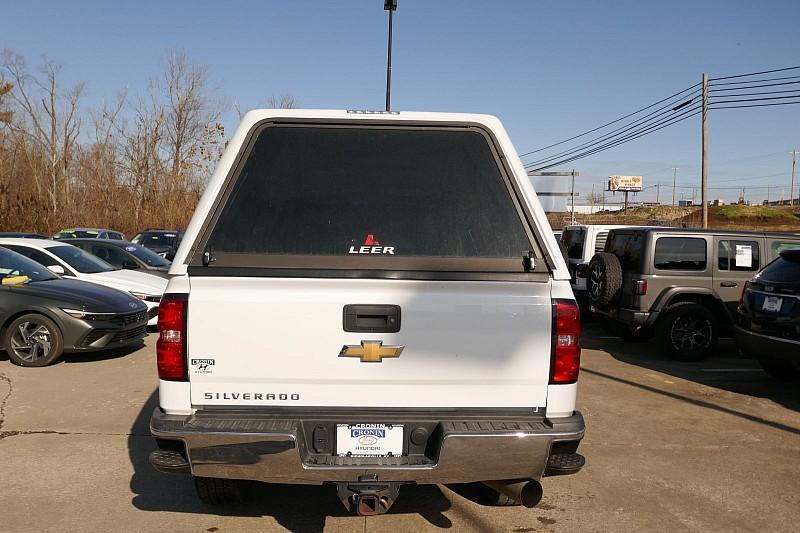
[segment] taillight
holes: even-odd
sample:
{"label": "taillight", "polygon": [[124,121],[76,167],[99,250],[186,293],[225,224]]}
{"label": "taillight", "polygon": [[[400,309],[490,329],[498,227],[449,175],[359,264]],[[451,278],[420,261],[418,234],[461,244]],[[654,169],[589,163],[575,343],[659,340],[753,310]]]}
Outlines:
{"label": "taillight", "polygon": [[586,264],[580,264],[576,266],[575,274],[577,278],[588,278],[589,274],[589,266]]}
{"label": "taillight", "polygon": [[633,280],[632,284],[633,294],[639,296],[646,295],[648,287],[648,283],[647,280]]}
{"label": "taillight", "polygon": [[576,382],[578,378],[580,363],[580,351],[579,340],[581,329],[579,308],[575,300],[554,299],[552,304],[553,310],[553,330],[550,384],[568,384]]}
{"label": "taillight", "polygon": [[187,381],[187,366],[185,348],[186,318],[187,314],[188,294],[164,294],[159,306],[158,322],[159,336],[156,346],[158,375],[160,379],[178,381]]}
{"label": "taillight", "polygon": [[746,281],[744,284],[737,307],[738,310],[742,310],[744,307],[744,302],[745,294],[747,290],[750,283],[750,281]]}

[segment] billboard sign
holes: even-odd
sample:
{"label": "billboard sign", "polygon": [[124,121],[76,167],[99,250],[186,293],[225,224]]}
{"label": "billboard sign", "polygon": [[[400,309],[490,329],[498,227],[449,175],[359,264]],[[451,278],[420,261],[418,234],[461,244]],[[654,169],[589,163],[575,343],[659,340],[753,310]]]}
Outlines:
{"label": "billboard sign", "polygon": [[643,187],[643,180],[642,176],[623,176],[617,175],[609,177],[608,186],[608,191],[637,192],[642,191]]}

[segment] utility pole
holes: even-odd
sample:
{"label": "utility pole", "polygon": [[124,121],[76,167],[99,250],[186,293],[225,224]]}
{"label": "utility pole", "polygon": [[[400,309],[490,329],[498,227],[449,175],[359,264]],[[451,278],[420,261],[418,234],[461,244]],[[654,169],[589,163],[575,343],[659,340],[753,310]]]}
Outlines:
{"label": "utility pole", "polygon": [[605,211],[605,184],[603,184],[603,188],[601,189],[602,199],[602,211]]}
{"label": "utility pole", "polygon": [[572,210],[571,217],[571,224],[575,224],[575,184],[575,179],[576,173],[574,168],[571,173],[571,212]]}
{"label": "utility pole", "polygon": [[708,228],[708,160],[708,105],[709,101],[708,82],[708,75],[703,72],[702,79],[702,172],[701,177],[702,225],[704,229]]}
{"label": "utility pole", "polygon": [[672,204],[673,208],[676,204],[675,203],[676,179],[677,171],[679,168],[677,167],[673,167],[673,179],[672,200]]}
{"label": "utility pole", "polygon": [[657,189],[657,193],[656,204],[660,205],[660,183],[658,184],[656,184]]}
{"label": "utility pole", "polygon": [[397,0],[385,0],[383,9],[389,11],[388,24],[388,47],[387,70],[386,95],[386,112],[390,111],[391,78],[392,70],[392,42],[393,20],[393,13],[397,8]]}
{"label": "utility pole", "polygon": [[795,178],[796,168],[796,156],[797,150],[793,149],[791,153],[792,157],[792,174],[790,190],[789,197],[789,205],[792,206],[794,205],[793,201],[794,189]]}

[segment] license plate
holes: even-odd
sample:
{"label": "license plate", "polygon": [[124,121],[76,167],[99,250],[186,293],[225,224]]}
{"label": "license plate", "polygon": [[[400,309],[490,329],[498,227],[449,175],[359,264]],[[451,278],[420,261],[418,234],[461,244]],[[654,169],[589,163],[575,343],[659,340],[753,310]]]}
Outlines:
{"label": "license plate", "polygon": [[337,424],[337,455],[342,456],[398,456],[403,454],[403,425],[371,424]]}
{"label": "license plate", "polygon": [[762,305],[762,310],[769,312],[780,312],[782,305],[783,299],[779,297],[771,296],[766,296]]}

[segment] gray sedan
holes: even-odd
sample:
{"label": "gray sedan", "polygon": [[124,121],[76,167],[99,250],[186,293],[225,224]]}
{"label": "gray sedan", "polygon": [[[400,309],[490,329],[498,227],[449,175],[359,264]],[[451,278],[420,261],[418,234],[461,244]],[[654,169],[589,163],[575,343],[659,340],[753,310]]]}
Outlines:
{"label": "gray sedan", "polygon": [[121,346],[140,341],[146,334],[146,324],[149,319],[147,305],[125,292],[78,280],[65,279],[53,274],[43,266],[13,251],[0,247],[0,348],[4,349],[12,362],[21,366],[46,366],[58,360],[64,352],[89,351]]}

